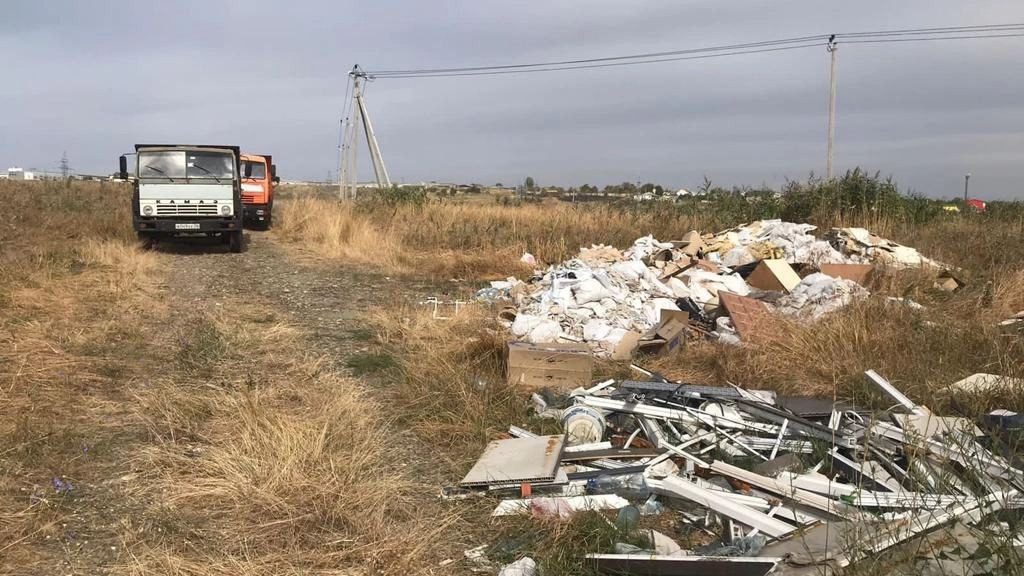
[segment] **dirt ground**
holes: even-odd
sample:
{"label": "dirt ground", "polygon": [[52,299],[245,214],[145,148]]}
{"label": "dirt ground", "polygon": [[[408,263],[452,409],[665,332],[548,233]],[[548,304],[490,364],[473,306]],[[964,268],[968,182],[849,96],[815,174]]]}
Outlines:
{"label": "dirt ground", "polygon": [[444,294],[446,287],[405,277],[401,282],[374,272],[367,267],[347,266],[343,264],[326,265],[280,245],[271,232],[246,232],[247,250],[240,254],[232,254],[218,245],[201,242],[189,243],[166,243],[157,247],[158,251],[168,255],[169,276],[168,285],[169,296],[188,308],[217,306],[229,301],[251,302],[266,311],[282,314],[306,332],[315,346],[335,360],[338,369],[347,370],[346,362],[352,354],[366,349],[358,334],[367,327],[360,320],[368,308],[418,302],[428,296]]}
{"label": "dirt ground", "polygon": [[[287,378],[289,373],[273,373],[278,362],[301,363],[306,357],[329,365],[324,371],[346,377],[345,384],[364,389],[370,399],[387,408],[388,396],[381,379],[353,373],[351,360],[373,350],[362,318],[368,309],[415,303],[430,295],[442,295],[448,287],[404,278],[400,282],[364,267],[325,263],[276,241],[272,232],[247,232],[247,251],[233,255],[222,245],[205,241],[161,243],[153,251],[162,280],[150,300],[168,311],[138,325],[123,328],[126,336],[98,344],[94,356],[108,358],[96,383],[65,391],[60,398],[14,427],[24,442],[0,450],[0,475],[17,487],[9,514],[0,509],[0,526],[16,536],[0,543],[0,574],[50,574],[195,573],[172,563],[189,558],[218,557],[218,533],[174,506],[151,482],[175,467],[166,465],[166,453],[174,452],[200,463],[206,450],[231,441],[231,432],[210,443],[203,428],[210,420],[202,387],[218,398],[226,390],[244,390],[246,382]],[[289,348],[287,360],[245,359],[247,350],[231,350],[228,366],[186,376],[175,367],[175,354],[180,355],[182,337],[197,339],[204,318],[244,316],[243,325],[258,330],[263,316],[269,326],[284,324],[299,334],[301,355]],[[421,457],[428,452],[412,434],[390,425],[385,430],[395,444],[389,455],[402,466],[401,477],[411,479],[410,499],[421,499],[424,512],[435,505],[437,488],[445,479]],[[200,390],[194,423],[142,423],[153,413],[153,396],[178,380],[184,388]],[[82,403],[81,418],[96,419],[92,405],[103,405],[107,425],[90,426],[88,435],[72,422],[57,420],[56,415],[74,411],[74,403]],[[177,551],[171,560],[133,558],[138,549]],[[154,473],[146,456],[153,450],[165,452],[156,459],[165,469]],[[171,430],[171,441],[154,436],[153,428]],[[287,388],[277,384],[269,388],[287,401]],[[167,412],[177,418],[189,412],[177,406]],[[251,364],[248,375],[233,366]]]}

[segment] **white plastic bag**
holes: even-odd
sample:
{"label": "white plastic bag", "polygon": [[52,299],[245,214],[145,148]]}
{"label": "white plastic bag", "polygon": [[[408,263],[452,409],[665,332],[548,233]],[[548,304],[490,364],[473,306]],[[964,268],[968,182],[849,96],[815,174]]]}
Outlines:
{"label": "white plastic bag", "polygon": [[544,343],[557,341],[562,332],[560,324],[553,320],[544,319],[535,327],[529,332],[528,341],[532,343]]}
{"label": "white plastic bag", "polygon": [[513,335],[519,338],[525,337],[545,319],[541,317],[520,313],[516,317],[512,324],[511,330]]}

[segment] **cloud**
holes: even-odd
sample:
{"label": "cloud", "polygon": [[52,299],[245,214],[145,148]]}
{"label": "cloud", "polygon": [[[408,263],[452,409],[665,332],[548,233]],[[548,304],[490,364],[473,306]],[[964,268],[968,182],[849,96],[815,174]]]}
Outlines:
{"label": "cloud", "polygon": [[[356,62],[368,69],[473,65],[595,57],[846,31],[1023,21],[1024,6],[1010,0],[961,3],[953,0],[827,4],[806,0],[733,3],[605,0],[532,2],[382,0],[378,2],[295,1],[141,3],[107,0],[91,2],[15,0],[7,3],[0,33],[6,80],[0,86],[0,164],[55,168],[64,149],[77,170],[110,173],[118,154],[143,141],[236,143],[250,150],[274,154],[285,177],[319,179],[336,168],[338,135],[348,69]],[[706,174],[722,185],[776,184],[823,170],[828,57],[821,48],[794,51],[587,71],[458,79],[378,80],[368,86],[367,101],[392,176],[405,180],[520,181],[528,174],[543,182],[569,184],[651,180],[674,186],[695,186]],[[897,45],[848,45],[840,47],[836,162],[841,170],[858,165],[895,176],[902,186],[935,196],[957,196],[964,171],[973,172],[972,188],[985,197],[1021,197],[1015,168],[1024,142],[1024,77],[1012,73],[1023,38]]]}

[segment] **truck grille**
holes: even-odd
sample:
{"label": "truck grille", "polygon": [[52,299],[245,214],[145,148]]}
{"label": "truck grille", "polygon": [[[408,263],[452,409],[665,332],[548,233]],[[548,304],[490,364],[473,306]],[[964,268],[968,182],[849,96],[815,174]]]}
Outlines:
{"label": "truck grille", "polygon": [[156,216],[215,216],[219,214],[217,205],[209,204],[158,204],[156,207]]}
{"label": "truck grille", "polygon": [[243,193],[242,196],[242,200],[244,204],[251,204],[255,203],[256,194],[249,194]]}

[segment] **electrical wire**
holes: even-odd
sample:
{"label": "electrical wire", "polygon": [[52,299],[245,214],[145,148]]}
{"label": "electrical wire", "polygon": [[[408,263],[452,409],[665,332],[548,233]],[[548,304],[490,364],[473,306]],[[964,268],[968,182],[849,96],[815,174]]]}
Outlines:
{"label": "electrical wire", "polygon": [[846,40],[842,44],[875,44],[886,43],[909,42],[932,41],[960,40],[971,39],[996,38],[1024,37],[1024,27],[1021,33],[1011,34],[981,35],[934,37],[891,38],[885,39],[868,39]]}
{"label": "electrical wire", "polygon": [[425,74],[411,74],[383,76],[373,76],[374,78],[393,79],[416,78],[436,78],[497,75],[539,72],[547,72],[573,70],[594,69],[634,65],[715,58],[720,57],[783,51],[814,47],[826,46],[826,42],[822,40],[817,42],[797,45],[751,50],[698,55],[623,62],[612,62],[597,64],[543,68],[534,68],[526,70],[502,70],[471,72]]}
{"label": "electrical wire", "polygon": [[847,44],[859,44],[1017,37],[1024,36],[1024,23],[999,24],[921,28],[851,32],[832,35],[817,35],[787,38],[746,43],[597,58],[466,67],[403,69],[372,71],[354,70],[359,75],[371,79],[441,78],[590,69],[710,58],[790,50],[824,45],[828,42]]}
{"label": "electrical wire", "polygon": [[997,31],[1008,28],[1017,28],[1024,27],[1024,23],[1010,23],[1008,24],[1000,24],[931,28],[898,29],[892,30],[868,31],[859,32],[837,33],[837,38],[847,38],[867,36],[895,36],[921,34],[944,33],[970,32],[987,31]]}
{"label": "electrical wire", "polygon": [[538,67],[563,66],[630,60],[656,58],[710,52],[756,48],[820,40],[827,40],[828,34],[802,37],[782,39],[712,47],[707,47],[659,52],[575,60],[552,61],[536,63],[469,67],[404,70],[389,70],[375,71],[367,74],[377,77],[399,74],[446,73],[455,73],[494,70],[531,68]]}

